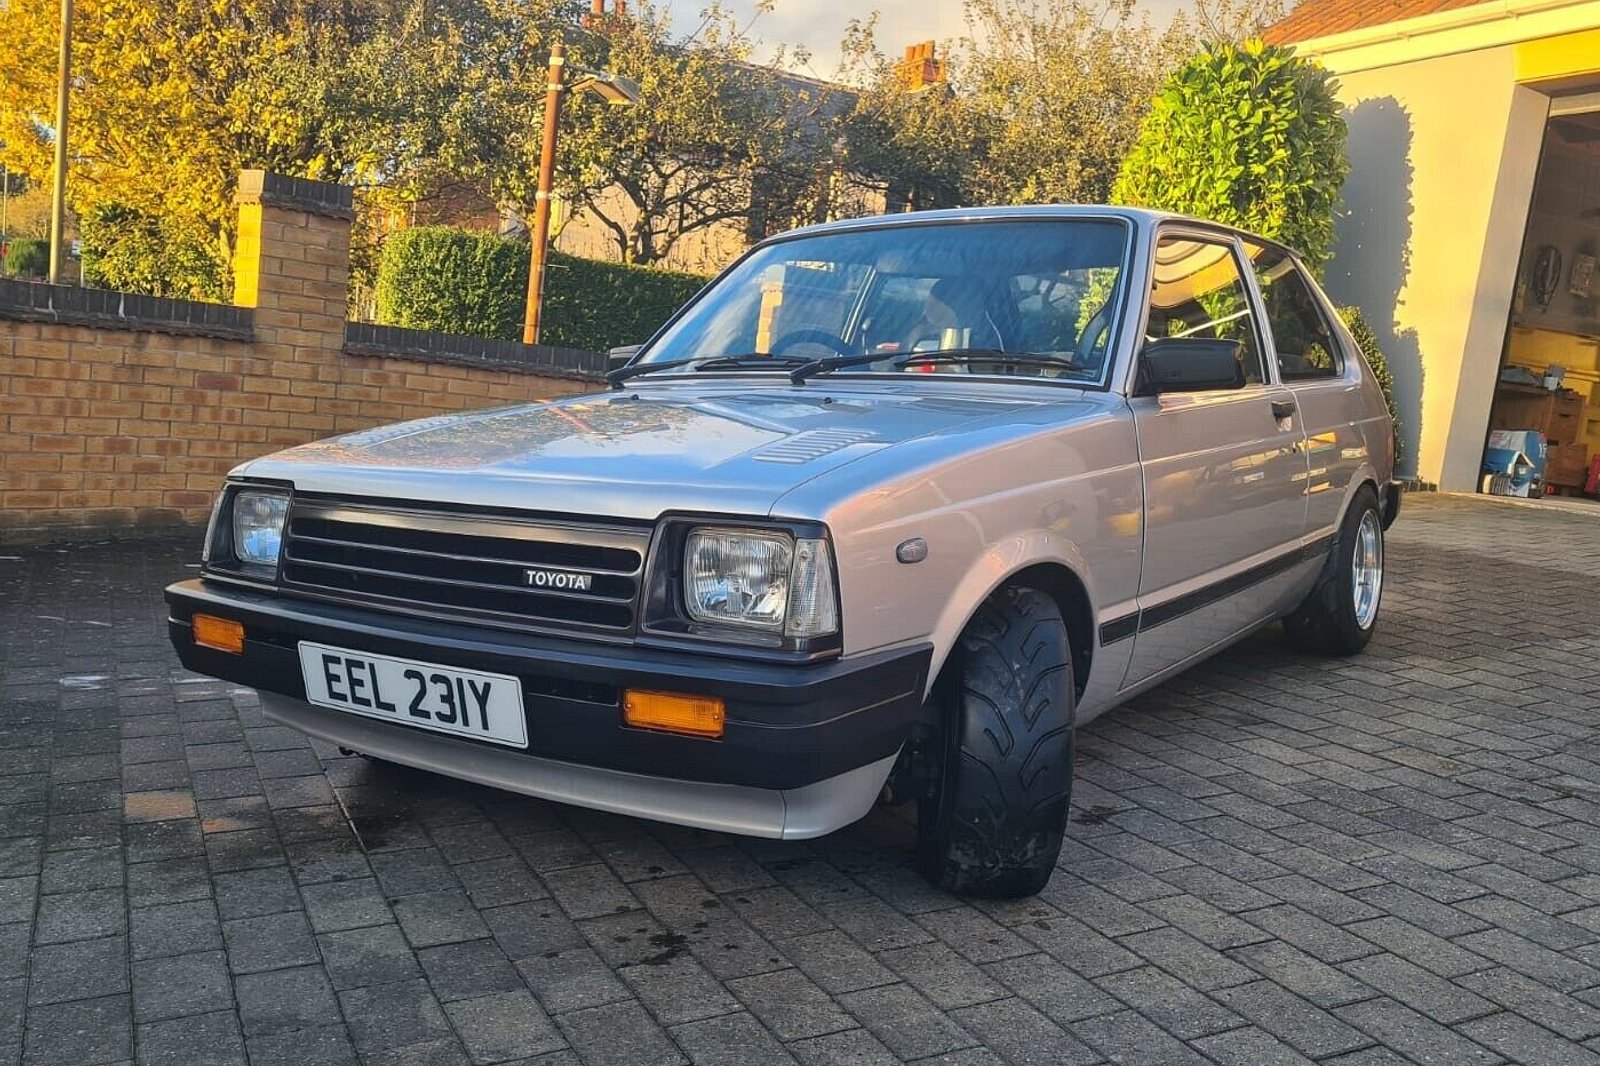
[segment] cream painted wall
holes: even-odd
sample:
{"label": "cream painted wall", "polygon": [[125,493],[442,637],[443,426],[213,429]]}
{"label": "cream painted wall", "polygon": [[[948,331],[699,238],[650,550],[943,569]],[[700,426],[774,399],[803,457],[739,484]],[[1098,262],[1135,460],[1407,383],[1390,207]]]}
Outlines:
{"label": "cream painted wall", "polygon": [[1384,346],[1395,375],[1408,473],[1447,489],[1474,489],[1548,101],[1543,95],[1515,85],[1514,48],[1501,47],[1374,66],[1369,51],[1361,70],[1340,71],[1339,55],[1324,57],[1340,79],[1339,95],[1347,108],[1352,168],[1327,281],[1334,299],[1360,305]]}

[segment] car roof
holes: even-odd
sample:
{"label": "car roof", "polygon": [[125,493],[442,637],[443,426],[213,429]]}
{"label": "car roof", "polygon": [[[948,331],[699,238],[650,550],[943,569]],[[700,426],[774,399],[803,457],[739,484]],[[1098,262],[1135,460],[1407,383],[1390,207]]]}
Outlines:
{"label": "car roof", "polygon": [[1039,204],[1035,205],[1003,205],[903,212],[842,219],[799,228],[775,235],[760,243],[774,242],[796,237],[880,227],[936,223],[1012,219],[1122,218],[1141,226],[1149,226],[1168,221],[1182,222],[1241,236],[1256,242],[1294,251],[1281,243],[1226,224],[1170,212],[1133,207],[1085,204]]}

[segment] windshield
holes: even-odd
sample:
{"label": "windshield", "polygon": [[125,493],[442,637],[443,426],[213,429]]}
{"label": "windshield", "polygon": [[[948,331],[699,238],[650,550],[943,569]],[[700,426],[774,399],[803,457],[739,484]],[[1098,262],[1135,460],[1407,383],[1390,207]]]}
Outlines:
{"label": "windshield", "polygon": [[[776,242],[750,254],[697,300],[644,354],[641,363],[765,356],[789,366],[804,360],[882,356],[851,367],[851,373],[941,373],[1041,377],[1086,384],[1102,382],[1112,344],[1114,303],[1127,256],[1130,227],[1117,219],[1038,219],[937,223],[834,232]],[[959,352],[963,358],[910,359],[918,354]],[[1006,354],[1054,357],[1005,363]]]}

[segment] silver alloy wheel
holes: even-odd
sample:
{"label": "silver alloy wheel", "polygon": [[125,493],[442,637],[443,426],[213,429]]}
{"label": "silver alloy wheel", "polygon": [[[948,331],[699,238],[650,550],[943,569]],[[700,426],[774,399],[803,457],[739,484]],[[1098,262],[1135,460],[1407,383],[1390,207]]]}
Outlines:
{"label": "silver alloy wheel", "polygon": [[1356,625],[1363,630],[1369,629],[1376,620],[1383,582],[1383,545],[1382,532],[1378,516],[1374,510],[1368,509],[1362,514],[1354,544],[1352,593]]}

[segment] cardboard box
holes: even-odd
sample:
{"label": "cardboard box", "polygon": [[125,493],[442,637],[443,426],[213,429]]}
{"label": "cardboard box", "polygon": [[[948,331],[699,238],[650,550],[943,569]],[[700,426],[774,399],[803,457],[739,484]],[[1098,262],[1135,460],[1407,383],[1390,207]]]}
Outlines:
{"label": "cardboard box", "polygon": [[1567,488],[1578,488],[1584,485],[1588,471],[1588,451],[1586,445],[1575,443],[1549,443],[1544,476],[1545,484]]}

